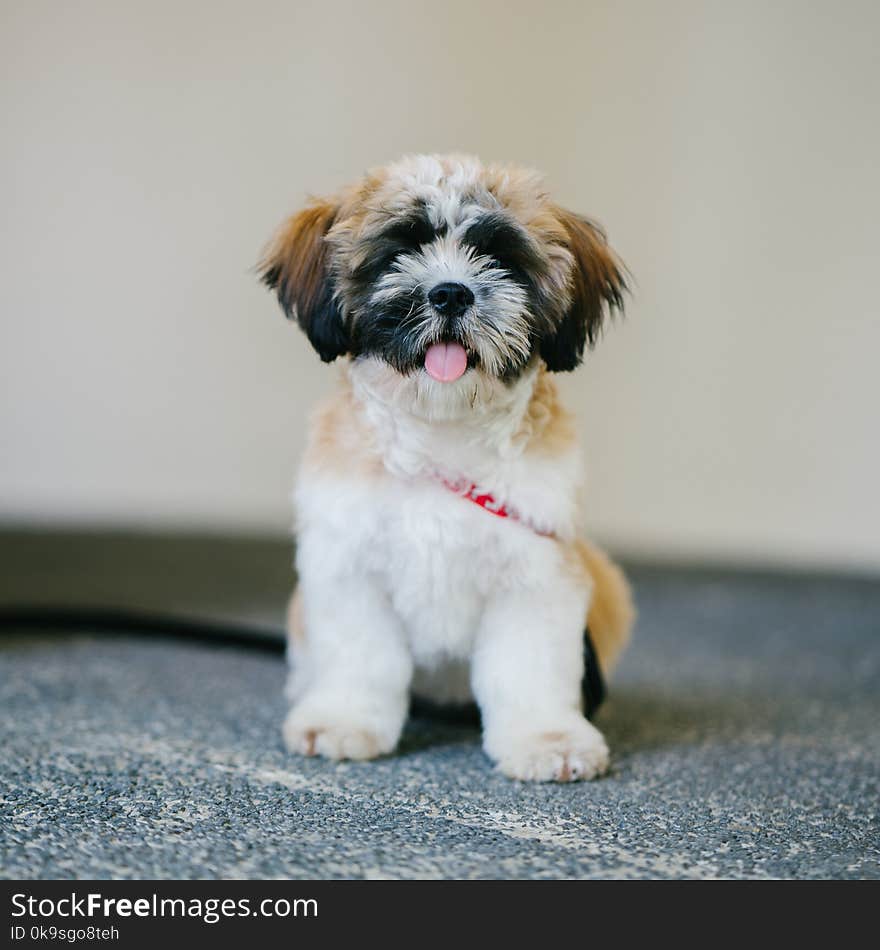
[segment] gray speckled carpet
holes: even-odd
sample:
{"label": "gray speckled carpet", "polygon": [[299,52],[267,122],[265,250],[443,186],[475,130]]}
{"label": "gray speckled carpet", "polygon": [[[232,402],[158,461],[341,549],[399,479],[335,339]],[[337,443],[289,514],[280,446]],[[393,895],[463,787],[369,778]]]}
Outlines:
{"label": "gray speckled carpet", "polygon": [[[60,634],[6,626],[0,633],[0,877],[241,878],[880,877],[880,583],[867,579],[633,567],[631,571],[640,608],[639,627],[597,723],[607,734],[615,761],[611,775],[597,782],[559,786],[516,784],[492,772],[472,728],[428,720],[411,721],[398,755],[371,763],[341,765],[290,756],[281,745],[283,663],[271,653],[123,634]],[[282,543],[39,537],[8,533],[0,538],[0,611],[12,604],[95,604],[169,610],[177,616],[267,624],[280,619],[288,578],[288,550]]]}

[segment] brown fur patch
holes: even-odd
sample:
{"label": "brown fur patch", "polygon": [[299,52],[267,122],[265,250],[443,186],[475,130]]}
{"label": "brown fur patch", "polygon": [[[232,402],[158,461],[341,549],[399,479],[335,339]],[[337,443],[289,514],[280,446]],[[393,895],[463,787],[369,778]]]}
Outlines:
{"label": "brown fur patch", "polygon": [[577,540],[572,546],[569,553],[579,568],[591,578],[593,587],[587,622],[602,670],[605,674],[609,674],[629,638],[636,614],[629,585],[621,569],[602,551],[585,540]]}
{"label": "brown fur patch", "polygon": [[564,407],[559,398],[558,389],[552,376],[542,365],[538,370],[533,393],[516,438],[527,443],[527,452],[544,455],[560,455],[571,447],[577,438],[572,416]]}
{"label": "brown fur patch", "polygon": [[540,734],[539,738],[542,742],[549,743],[559,743],[564,742],[567,738],[567,734],[563,732],[548,732]]}
{"label": "brown fur patch", "polygon": [[587,340],[592,344],[595,340],[601,327],[605,307],[622,309],[626,283],[623,266],[609,246],[605,234],[597,224],[583,217],[555,205],[555,215],[567,234],[567,243],[576,263],[571,275],[572,304],[575,320],[583,320],[586,330]]}
{"label": "brown fur patch", "polygon": [[303,469],[319,471],[326,474],[338,474],[348,478],[373,478],[381,476],[385,471],[379,450],[367,423],[362,417],[362,411],[355,398],[347,375],[343,374],[335,393],[315,410],[312,416],[306,451],[303,460]]}
{"label": "brown fur patch", "polygon": [[291,218],[283,225],[265,252],[258,267],[265,282],[277,290],[280,303],[288,315],[297,315],[302,321],[315,309],[323,293],[327,278],[327,264],[328,246],[325,238],[336,217],[337,204],[328,200],[316,200]]}

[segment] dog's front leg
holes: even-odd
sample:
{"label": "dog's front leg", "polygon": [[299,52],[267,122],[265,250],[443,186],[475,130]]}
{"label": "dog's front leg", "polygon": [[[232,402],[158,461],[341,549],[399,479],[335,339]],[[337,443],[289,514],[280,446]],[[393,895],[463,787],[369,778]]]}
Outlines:
{"label": "dog's front leg", "polygon": [[522,591],[508,590],[493,597],[486,610],[473,657],[473,690],[482,711],[485,750],[503,773],[515,779],[543,781],[568,781],[593,778],[608,769],[608,749],[600,732],[584,717],[580,707],[580,689],[583,670],[583,630],[589,591],[566,577],[554,576],[545,587]]}
{"label": "dog's front leg", "polygon": [[290,693],[294,703],[284,724],[283,735],[289,750],[308,755],[322,755],[335,759],[367,759],[391,752],[397,744],[407,714],[413,663],[400,624],[386,596],[369,576],[338,579],[311,576],[308,568],[300,573],[300,629],[292,632]]}

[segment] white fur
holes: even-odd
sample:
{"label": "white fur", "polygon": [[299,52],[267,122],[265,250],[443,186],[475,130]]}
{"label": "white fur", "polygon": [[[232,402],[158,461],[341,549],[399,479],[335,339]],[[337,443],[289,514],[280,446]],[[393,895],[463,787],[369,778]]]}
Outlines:
{"label": "white fur", "polygon": [[411,688],[440,701],[477,699],[483,714],[485,750],[507,776],[536,780],[589,778],[605,770],[609,754],[601,735],[581,713],[582,639],[590,592],[587,582],[565,565],[563,545],[513,520],[496,517],[450,492],[437,477],[474,481],[538,527],[564,541],[575,537],[580,465],[577,450],[542,458],[529,454],[520,432],[538,372],[534,363],[511,386],[471,369],[456,383],[436,383],[422,371],[403,377],[379,360],[365,359],[348,365],[360,423],[378,443],[385,471],[374,479],[304,467],[295,494],[298,537],[297,562],[306,635],[304,643],[293,645],[289,696],[294,705],[285,724],[285,737],[291,749],[338,758],[366,758],[393,750],[403,727]]}

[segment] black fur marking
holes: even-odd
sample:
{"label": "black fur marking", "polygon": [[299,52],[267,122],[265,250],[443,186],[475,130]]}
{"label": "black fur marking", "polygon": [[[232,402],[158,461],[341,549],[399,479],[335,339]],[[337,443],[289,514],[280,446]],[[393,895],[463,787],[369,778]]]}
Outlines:
{"label": "black fur marking", "polygon": [[607,690],[589,628],[587,627],[584,632],[583,650],[584,668],[581,687],[583,702],[583,713],[591,721],[599,707],[605,699]]}
{"label": "black fur marking", "polygon": [[395,219],[392,224],[382,232],[385,237],[395,240],[402,245],[410,249],[416,249],[431,242],[438,236],[446,233],[446,225],[444,221],[438,229],[433,226],[425,203],[417,203],[407,215]]}
{"label": "black fur marking", "polygon": [[354,356],[374,355],[380,357],[402,374],[408,374],[424,365],[425,345],[419,342],[424,316],[418,304],[408,297],[400,296],[364,314],[355,322],[352,335],[352,352]]}
{"label": "black fur marking", "polygon": [[[351,339],[350,351],[354,357],[375,356],[385,361],[401,374],[408,375],[424,367],[426,348],[422,333],[425,316],[421,307],[406,296],[401,296],[363,314],[355,321]],[[459,330],[459,321],[450,321],[445,330],[435,342],[459,342],[468,350],[468,366],[475,369],[480,363],[478,356],[467,347],[467,342]],[[528,362],[528,358],[521,360],[512,359],[506,362],[497,375],[503,382],[510,383],[520,376]]]}
{"label": "black fur marking", "polygon": [[[260,277],[260,281],[272,290],[278,290],[281,279],[281,267],[276,264],[266,269]],[[290,312],[285,300],[279,299],[281,305],[284,312],[285,316],[290,317]]]}
{"label": "black fur marking", "polygon": [[400,255],[417,251],[422,247],[433,242],[439,236],[446,232],[446,224],[436,229],[431,221],[426,207],[422,202],[414,206],[407,215],[393,218],[389,224],[377,234],[366,240],[364,260],[354,271],[351,276],[354,281],[361,284],[371,283],[387,270]]}
{"label": "black fur marking", "polygon": [[582,361],[587,335],[587,323],[576,314],[569,313],[565,315],[557,328],[542,339],[540,345],[540,354],[550,372],[568,372],[574,370]]}
{"label": "black fur marking", "polygon": [[323,362],[330,362],[349,351],[350,343],[343,321],[341,313],[334,298],[332,282],[328,279],[325,283],[313,316],[306,329],[307,336]]}
{"label": "black fur marking", "polygon": [[540,352],[550,372],[568,372],[577,368],[582,362],[585,349],[594,345],[600,334],[605,313],[616,310],[622,312],[624,307],[624,293],[627,286],[620,275],[616,281],[604,281],[586,297],[577,297],[554,331],[545,335],[540,344]]}
{"label": "black fur marking", "polygon": [[528,235],[505,215],[499,212],[488,212],[468,227],[463,237],[463,242],[471,246],[480,254],[492,258],[518,282],[528,288],[533,285],[532,274],[541,267],[542,262],[539,254]]}
{"label": "black fur marking", "polygon": [[276,291],[283,310],[288,319],[293,319],[295,309],[298,322],[323,362],[330,362],[349,351],[349,341],[338,306],[334,298],[332,281],[328,278],[324,280],[317,298],[311,302],[307,312],[303,301],[297,301],[296,290],[284,276],[284,269],[278,264],[266,270],[261,279],[266,286]]}
{"label": "black fur marking", "polygon": [[622,312],[627,288],[625,269],[608,246],[604,233],[600,227],[590,220],[563,210],[561,214],[562,221],[569,235],[568,247],[575,259],[572,281],[572,301],[569,310],[563,315],[558,327],[542,338],[540,353],[551,372],[571,371],[581,363],[586,345],[592,346],[597,340],[606,317],[616,311]]}

